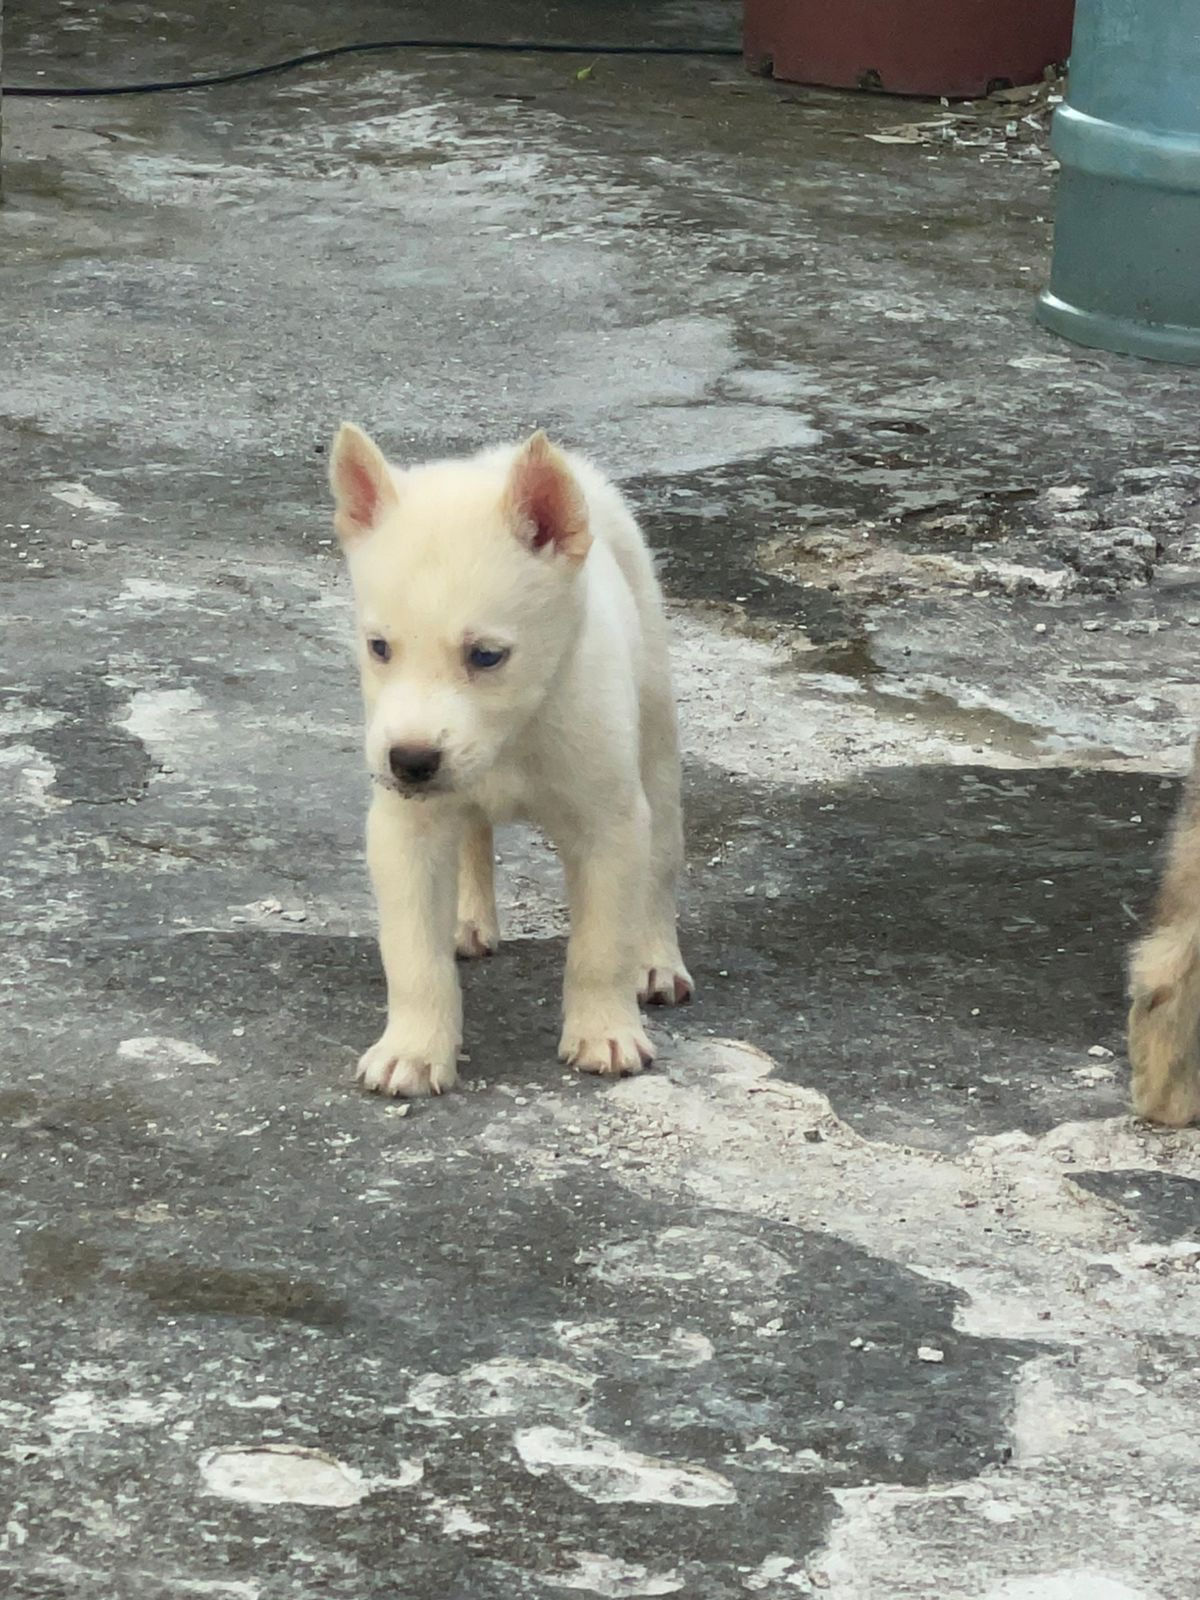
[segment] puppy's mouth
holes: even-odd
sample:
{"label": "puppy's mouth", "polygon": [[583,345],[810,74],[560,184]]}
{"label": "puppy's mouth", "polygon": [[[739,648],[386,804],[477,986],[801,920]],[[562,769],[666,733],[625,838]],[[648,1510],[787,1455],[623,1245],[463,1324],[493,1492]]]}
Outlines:
{"label": "puppy's mouth", "polygon": [[394,776],[371,772],[369,776],[373,784],[407,799],[419,800],[436,798],[451,793],[454,787],[453,783],[441,777],[416,783],[407,783],[397,780]]}

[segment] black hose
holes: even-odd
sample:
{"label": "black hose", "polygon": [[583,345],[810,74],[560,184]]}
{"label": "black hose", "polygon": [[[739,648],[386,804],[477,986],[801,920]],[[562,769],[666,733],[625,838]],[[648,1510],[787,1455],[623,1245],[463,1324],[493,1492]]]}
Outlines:
{"label": "black hose", "polygon": [[697,47],[678,45],[579,44],[527,41],[486,41],[430,39],[400,39],[350,43],[306,52],[274,63],[183,79],[88,87],[3,85],[2,94],[17,98],[45,99],[62,98],[93,98],[158,94],[238,83],[291,71],[300,67],[346,55],[395,50],[557,55],[719,58],[738,57],[742,52],[738,46]]}

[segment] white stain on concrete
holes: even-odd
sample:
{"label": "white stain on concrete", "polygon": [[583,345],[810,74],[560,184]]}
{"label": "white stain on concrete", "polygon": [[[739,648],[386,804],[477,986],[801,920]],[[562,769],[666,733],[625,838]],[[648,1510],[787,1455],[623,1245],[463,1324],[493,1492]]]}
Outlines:
{"label": "white stain on concrete", "polygon": [[148,1573],[139,1573],[138,1576],[153,1580],[156,1576],[170,1593],[196,1597],[200,1600],[258,1600],[263,1591],[259,1585],[247,1582],[187,1578],[172,1575],[166,1578]]}
{"label": "white stain on concrete", "polygon": [[0,1535],[0,1554],[7,1554],[24,1547],[28,1539],[28,1530],[26,1526],[18,1521],[16,1517],[10,1517]]}
{"label": "white stain on concrete", "polygon": [[450,1537],[468,1537],[481,1535],[490,1531],[490,1525],[476,1516],[466,1507],[458,1503],[434,1501],[434,1509],[440,1518],[443,1533]]}
{"label": "white stain on concrete", "polygon": [[585,1406],[597,1379],[587,1374],[551,1361],[498,1358],[474,1366],[454,1375],[429,1374],[417,1380],[410,1391],[409,1404],[420,1413],[441,1419],[500,1417],[547,1411],[567,1416]]}
{"label": "white stain on concrete", "polygon": [[[197,1578],[170,1571],[156,1571],[122,1566],[119,1571],[78,1562],[60,1555],[48,1555],[37,1561],[22,1561],[22,1573],[36,1580],[44,1580],[54,1586],[55,1592],[64,1592],[61,1585],[69,1584],[71,1594],[115,1596],[129,1593],[131,1584],[136,1585],[139,1593],[154,1594],[155,1600],[167,1596],[195,1597],[199,1600],[259,1600],[263,1592],[261,1586],[254,1582]],[[122,1525],[122,1535],[128,1530]],[[143,1591],[142,1585],[151,1586]]]}
{"label": "white stain on concrete", "polygon": [[683,1581],[672,1571],[653,1575],[645,1566],[593,1552],[580,1552],[573,1555],[575,1571],[561,1574],[543,1574],[544,1581],[557,1588],[599,1596],[606,1600],[621,1600],[625,1597],[652,1597],[676,1594],[683,1589]]}
{"label": "white stain on concrete", "polygon": [[1163,1600],[1160,1594],[1141,1587],[1133,1587],[1117,1578],[1091,1569],[1075,1569],[1071,1571],[1014,1579],[989,1590],[983,1600]]}
{"label": "white stain on concrete", "polygon": [[118,609],[125,609],[129,606],[140,609],[148,605],[153,606],[192,604],[200,592],[193,586],[184,586],[153,579],[127,578],[115,603]]}
{"label": "white stain on concrete", "polygon": [[62,721],[62,714],[42,707],[8,706],[0,709],[0,738],[49,730]]}
{"label": "white stain on concrete", "polygon": [[219,1065],[218,1058],[184,1040],[168,1036],[137,1036],[121,1041],[117,1048],[117,1055],[124,1059],[155,1066],[184,1067],[198,1067]]}
{"label": "white stain on concrete", "polygon": [[125,716],[118,724],[154,752],[169,752],[177,747],[193,732],[202,733],[201,723],[208,724],[212,721],[211,714],[205,711],[203,698],[192,688],[175,689],[148,689],[136,691],[132,696]]}
{"label": "white stain on concrete", "polygon": [[73,509],[87,511],[106,520],[120,514],[122,509],[119,503],[95,492],[82,482],[61,482],[52,486],[50,492],[55,498]]}
{"label": "white stain on concrete", "polygon": [[231,1500],[259,1505],[294,1504],[347,1508],[358,1503],[380,1488],[406,1488],[420,1481],[422,1469],[418,1463],[403,1463],[397,1476],[386,1480],[369,1479],[354,1468],[320,1450],[288,1444],[265,1444],[209,1451],[200,1461],[200,1475],[208,1493]]}
{"label": "white stain on concrete", "polygon": [[680,1327],[650,1330],[638,1329],[633,1336],[623,1333],[619,1322],[610,1319],[584,1323],[561,1322],[555,1325],[555,1334],[566,1350],[578,1359],[601,1364],[615,1355],[624,1360],[653,1363],[675,1370],[693,1368],[711,1360],[714,1353],[712,1342],[700,1331]]}
{"label": "white stain on concrete", "polygon": [[765,1558],[758,1568],[743,1579],[743,1586],[749,1593],[760,1593],[772,1590],[777,1593],[780,1585],[812,1594],[812,1587],[806,1574],[791,1557],[776,1555]]}
{"label": "white stain on concrete", "polygon": [[723,381],[722,390],[739,398],[761,403],[787,405],[822,394],[824,387],[817,379],[814,371],[786,364],[779,364],[768,368],[745,368],[729,373]]}
{"label": "white stain on concrete", "polygon": [[752,1291],[757,1298],[776,1287],[790,1270],[786,1258],[740,1231],[723,1249],[720,1229],[681,1227],[666,1228],[656,1235],[601,1246],[596,1253],[591,1272],[601,1281],[616,1284],[636,1282],[664,1284],[703,1280],[710,1290],[739,1288]]}
{"label": "white stain on concrete", "polygon": [[0,795],[7,806],[45,812],[63,809],[69,803],[51,793],[58,775],[52,761],[30,745],[16,743],[0,748]]}
{"label": "white stain on concrete", "polygon": [[297,1504],[348,1507],[361,1502],[369,1493],[369,1483],[358,1471],[321,1452],[282,1445],[268,1445],[254,1448],[212,1452],[200,1461],[201,1477],[209,1493],[240,1502],[256,1504]]}
{"label": "white stain on concrete", "polygon": [[533,1476],[555,1475],[578,1494],[600,1503],[656,1503],[698,1508],[733,1504],[738,1497],[731,1483],[721,1475],[699,1465],[676,1462],[644,1455],[589,1427],[565,1428],[541,1426],[519,1431],[514,1440],[521,1462]]}
{"label": "white stain on concrete", "polygon": [[152,1399],[135,1395],[117,1398],[104,1396],[90,1387],[64,1390],[54,1398],[43,1420],[43,1426],[59,1445],[79,1435],[98,1434],[120,1429],[157,1427],[168,1417],[172,1409],[182,1401],[182,1395],[175,1391],[168,1391]]}

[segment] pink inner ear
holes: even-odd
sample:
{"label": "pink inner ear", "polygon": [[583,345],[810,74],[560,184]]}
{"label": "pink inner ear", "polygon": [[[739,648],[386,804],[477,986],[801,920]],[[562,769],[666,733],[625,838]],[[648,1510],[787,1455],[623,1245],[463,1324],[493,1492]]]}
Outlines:
{"label": "pink inner ear", "polygon": [[363,528],[372,526],[380,504],[380,488],[377,476],[361,459],[351,458],[343,464],[340,477],[345,513],[353,523]]}
{"label": "pink inner ear", "polygon": [[524,507],[533,527],[532,549],[539,550],[552,543],[562,543],[567,534],[567,498],[563,492],[563,486],[557,474],[551,470],[541,469],[531,474],[533,481],[525,488]]}
{"label": "pink inner ear", "polygon": [[515,501],[521,513],[531,525],[530,547],[536,551],[551,545],[561,548],[580,530],[577,525],[579,510],[576,491],[556,464],[542,461],[527,461],[520,464],[514,489]]}

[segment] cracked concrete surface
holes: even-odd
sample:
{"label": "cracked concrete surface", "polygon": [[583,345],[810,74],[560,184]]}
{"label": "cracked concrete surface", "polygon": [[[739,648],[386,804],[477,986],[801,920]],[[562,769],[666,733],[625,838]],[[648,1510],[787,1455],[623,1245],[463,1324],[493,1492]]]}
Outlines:
{"label": "cracked concrete surface", "polygon": [[[1198,713],[1200,469],[1192,375],[1068,348],[1031,325],[1054,209],[1046,164],[865,138],[920,108],[767,85],[718,60],[569,59],[435,54],[362,57],[203,96],[6,105],[6,204],[0,212],[0,593],[2,830],[0,1580],[13,1600],[551,1599],[559,1595],[951,1600],[1187,1600],[1195,1596],[1200,1168],[1193,1131],[1159,1134],[1129,1119],[1120,1042],[1123,948],[1139,924]],[[690,863],[683,931],[699,1002],[658,1025],[660,1071],[610,1088],[571,1078],[553,1060],[563,925],[554,857],[527,832],[502,839],[505,948],[469,975],[463,1092],[410,1110],[357,1095],[348,1068],[376,1029],[382,996],[359,839],[364,796],[346,597],[328,525],[321,454],[342,414],[371,426],[401,460],[545,426],[621,475],[658,550],[673,615],[687,769]],[[92,82],[171,74],[400,31],[712,42],[735,38],[736,6],[685,3],[460,7],[353,0],[336,21],[311,4],[82,7],[6,7],[8,76]]]}

